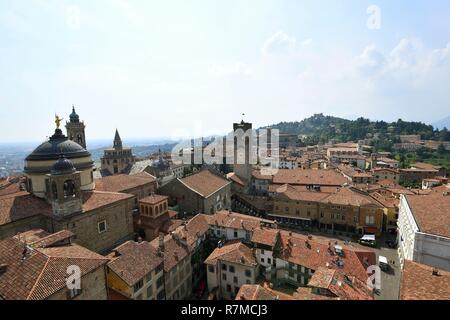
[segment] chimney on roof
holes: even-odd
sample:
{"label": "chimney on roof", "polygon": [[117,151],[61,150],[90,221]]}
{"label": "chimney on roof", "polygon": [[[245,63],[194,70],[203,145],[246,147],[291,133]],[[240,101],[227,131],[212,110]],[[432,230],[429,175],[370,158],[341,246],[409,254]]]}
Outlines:
{"label": "chimney on roof", "polygon": [[8,265],[6,264],[0,264],[0,275],[4,274],[5,273],[6,273]]}
{"label": "chimney on roof", "polygon": [[159,250],[162,252],[164,252],[164,235],[163,233],[159,233]]}

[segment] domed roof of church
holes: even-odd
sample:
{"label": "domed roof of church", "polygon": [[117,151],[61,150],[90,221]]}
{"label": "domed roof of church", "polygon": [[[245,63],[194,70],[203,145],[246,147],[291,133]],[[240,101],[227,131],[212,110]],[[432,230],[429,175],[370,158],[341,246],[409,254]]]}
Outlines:
{"label": "domed roof of church", "polygon": [[72,162],[63,155],[65,154],[61,154],[59,159],[56,161],[51,170],[51,174],[54,175],[62,175],[71,174],[75,172],[76,170]]}
{"label": "domed roof of church", "polygon": [[81,146],[75,142],[70,140],[62,133],[61,129],[56,129],[54,135],[49,138],[49,140],[43,143],[36,148],[31,154],[26,157],[25,161],[42,160],[59,160],[60,154],[64,154],[65,157],[69,159],[85,157],[91,156],[91,154]]}
{"label": "domed roof of church", "polygon": [[73,105],[72,113],[70,115],[70,122],[79,122],[79,116],[76,112],[74,107]]}

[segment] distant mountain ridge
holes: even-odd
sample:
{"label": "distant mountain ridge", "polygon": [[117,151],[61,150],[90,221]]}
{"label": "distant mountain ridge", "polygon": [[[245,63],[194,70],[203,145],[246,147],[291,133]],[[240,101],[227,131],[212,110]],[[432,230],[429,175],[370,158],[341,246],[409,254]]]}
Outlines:
{"label": "distant mountain ridge", "polygon": [[443,129],[444,128],[450,129],[450,116],[447,117],[434,123],[433,122],[433,126],[439,129]]}

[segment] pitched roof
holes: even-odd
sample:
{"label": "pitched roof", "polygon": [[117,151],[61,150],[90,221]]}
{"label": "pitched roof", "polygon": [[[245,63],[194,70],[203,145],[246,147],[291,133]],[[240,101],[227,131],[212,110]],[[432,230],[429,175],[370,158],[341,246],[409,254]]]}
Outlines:
{"label": "pitched roof", "polygon": [[[373,294],[371,289],[366,285],[365,281],[362,281],[354,277],[348,276],[339,270],[320,267],[315,271],[308,284],[308,288],[303,288],[299,290],[294,295],[295,299],[304,300],[373,300]],[[325,296],[314,293],[311,288],[319,288],[328,290],[333,296]]]}
{"label": "pitched roof", "polygon": [[261,244],[269,246],[273,248],[276,244],[277,238],[280,232],[278,229],[268,228],[258,228],[253,231],[252,239],[251,237],[251,242],[254,243]]}
{"label": "pitched roof", "polygon": [[372,205],[376,206],[381,207],[381,205],[367,194],[365,194],[350,187],[345,187],[339,189],[335,192],[322,199],[321,202],[324,203],[334,204],[341,205],[362,206]]}
{"label": "pitched roof", "polygon": [[223,261],[244,265],[252,267],[256,267],[257,263],[252,249],[248,247],[240,241],[232,241],[220,247],[215,249],[210,255],[204,262],[206,264],[216,264],[218,260]]}
{"label": "pitched roof", "polygon": [[202,171],[187,177],[178,180],[187,187],[203,197],[206,198],[213,194],[227,185],[231,183],[226,179],[215,174],[208,170],[202,170]]}
{"label": "pitched roof", "polygon": [[174,230],[174,233],[178,235],[182,239],[192,248],[197,240],[201,237],[208,232],[209,228],[207,216],[202,214],[198,214],[190,219],[185,223]]}
{"label": "pitched roof", "polygon": [[[33,195],[27,192],[20,192],[13,194],[0,197],[0,225],[3,225],[23,219],[38,215],[51,216],[52,214],[52,210],[51,205],[44,200]],[[82,206],[83,212],[88,212],[123,200],[132,198],[132,195],[121,193],[94,191],[82,191]]]}
{"label": "pitched roof", "polygon": [[84,212],[88,212],[114,203],[133,198],[133,195],[123,193],[113,192],[105,192],[94,190],[96,191],[82,191],[82,199],[83,203],[82,207]]}
{"label": "pitched roof", "polygon": [[0,260],[2,264],[6,264],[7,268],[5,273],[0,274],[0,296],[7,300],[42,300],[47,298],[66,287],[67,268],[72,265],[76,265],[80,267],[82,276],[83,276],[101,267],[108,262],[108,259],[76,244],[71,244],[55,247],[40,248],[29,245],[27,248],[26,258],[23,260],[23,255],[25,244],[16,237],[13,237],[0,241]]}
{"label": "pitched roof", "polygon": [[312,185],[337,186],[341,186],[348,182],[348,180],[340,174],[333,170],[295,169],[291,170],[287,169],[280,169],[273,177],[273,183],[276,184],[306,185]]}
{"label": "pitched roof", "polygon": [[[164,263],[164,271],[168,272],[179,263],[179,262],[190,254],[189,248],[187,244],[185,244],[181,241],[177,240],[172,234],[164,236],[164,250],[162,251]],[[149,242],[153,247],[158,250],[159,246],[159,237]]]}
{"label": "pitched roof", "polygon": [[123,174],[104,177],[95,181],[96,187],[95,185],[96,190],[100,191],[115,192],[125,192],[131,189],[151,183],[155,183],[157,178],[145,172],[141,172],[141,173],[130,175]]}
{"label": "pitched roof", "polygon": [[450,300],[450,272],[438,270],[438,275],[433,275],[433,271],[435,268],[407,260],[405,259],[400,288],[400,300]]}
{"label": "pitched roof", "polygon": [[233,172],[229,173],[228,173],[226,177],[233,182],[234,182],[242,186],[245,186],[245,183],[243,179]]}
{"label": "pitched roof", "polygon": [[[300,265],[313,270],[323,267],[334,269],[338,269],[350,276],[354,276],[362,281],[366,281],[367,277],[366,268],[370,265],[376,264],[376,254],[372,251],[359,249],[359,248],[347,245],[343,245],[344,255],[340,256],[335,253],[331,241],[325,241],[314,237],[310,239],[307,236],[295,233],[290,233],[285,231],[281,231],[281,242],[283,250],[281,256],[283,259],[295,264]],[[342,266],[338,266],[338,261],[342,262]]]}
{"label": "pitched roof", "polygon": [[134,286],[137,282],[159,266],[164,260],[157,254],[157,250],[148,242],[144,241],[140,243],[133,241],[128,241],[113,250],[117,253],[107,265],[114,272],[130,286]]}
{"label": "pitched roof", "polygon": [[19,220],[38,215],[43,214],[51,214],[52,210],[50,205],[43,200],[34,196],[27,192],[20,192],[0,197],[0,225],[7,224]]}
{"label": "pitched roof", "polygon": [[148,196],[139,200],[140,203],[153,205],[168,199],[168,197],[166,196],[153,194],[153,195]]}
{"label": "pitched roof", "polygon": [[274,221],[237,213],[225,211],[221,211],[211,215],[206,215],[205,218],[207,219],[208,225],[215,226],[219,226],[225,228],[230,228],[244,230],[253,231],[261,226],[262,223],[271,224],[275,223]]}
{"label": "pitched roof", "polygon": [[266,286],[262,286],[258,284],[246,284],[242,285],[239,291],[236,296],[236,300],[249,300],[258,301],[279,300],[291,300],[295,299],[291,296],[282,292],[271,289]]}
{"label": "pitched roof", "polygon": [[444,195],[445,193],[434,190],[430,190],[430,193],[423,195],[405,195],[406,199],[421,232],[427,233],[450,238],[450,195]]}
{"label": "pitched roof", "polygon": [[277,199],[286,199],[296,201],[307,201],[316,202],[321,200],[325,198],[331,194],[325,192],[311,191],[304,191],[303,188],[297,188],[296,186],[292,186],[287,184],[278,188],[276,193],[274,197]]}

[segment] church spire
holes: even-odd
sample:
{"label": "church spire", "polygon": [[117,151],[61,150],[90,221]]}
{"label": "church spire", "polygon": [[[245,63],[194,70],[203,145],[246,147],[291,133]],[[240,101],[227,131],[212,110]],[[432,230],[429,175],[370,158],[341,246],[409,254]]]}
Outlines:
{"label": "church spire", "polygon": [[118,129],[116,129],[113,145],[115,149],[122,149],[122,141],[119,134]]}

